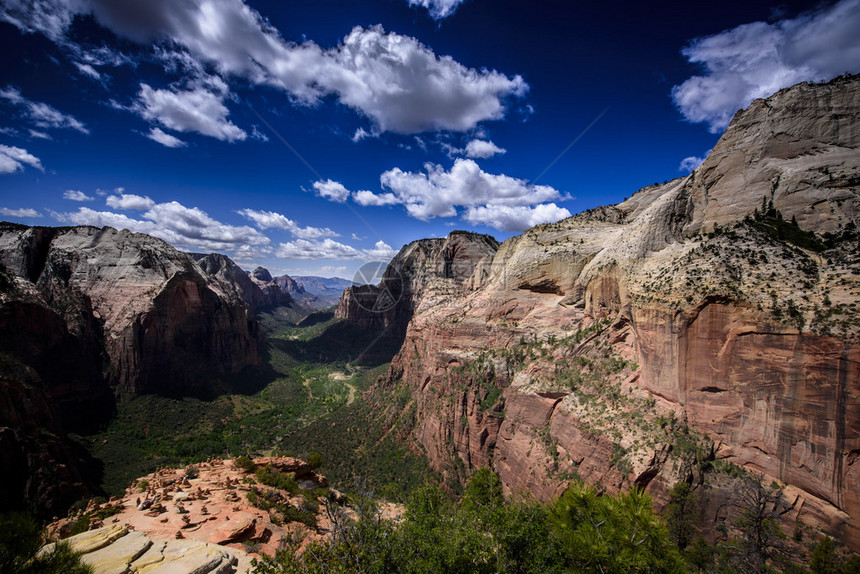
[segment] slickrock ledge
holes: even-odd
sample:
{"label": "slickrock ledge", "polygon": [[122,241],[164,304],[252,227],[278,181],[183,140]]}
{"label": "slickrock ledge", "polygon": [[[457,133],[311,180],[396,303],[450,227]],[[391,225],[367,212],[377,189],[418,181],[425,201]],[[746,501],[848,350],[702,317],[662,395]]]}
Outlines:
{"label": "slickrock ledge", "polygon": [[[264,457],[253,460],[253,467],[245,470],[230,460],[211,460],[194,465],[194,469],[160,469],[136,481],[123,496],[102,504],[91,503],[86,509],[52,524],[49,529],[55,539],[65,539],[75,550],[84,554],[83,560],[94,567],[96,574],[192,573],[240,573],[249,571],[251,559],[262,554],[273,555],[283,539],[297,537],[308,543],[330,536],[331,524],[325,512],[324,499],[342,500],[342,494],[328,488],[328,481],[304,461],[286,457]],[[261,468],[294,486],[288,490],[261,484],[254,471]],[[86,516],[109,516],[102,520],[90,518],[90,531],[66,538],[74,525]]]}
{"label": "slickrock ledge", "polygon": [[[130,530],[126,525],[114,524],[72,536],[66,540],[72,549],[82,554],[82,562],[93,567],[95,574],[219,574],[246,573],[251,571],[251,557],[243,551],[215,544],[193,540],[154,540],[144,534]],[[49,544],[41,552],[50,552],[54,544]]]}

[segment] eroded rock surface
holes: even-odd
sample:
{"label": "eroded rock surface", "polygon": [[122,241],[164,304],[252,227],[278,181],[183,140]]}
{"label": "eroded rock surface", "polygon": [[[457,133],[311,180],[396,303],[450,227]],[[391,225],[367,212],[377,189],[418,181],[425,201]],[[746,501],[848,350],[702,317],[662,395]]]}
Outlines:
{"label": "eroded rock surface", "polygon": [[[170,394],[209,394],[212,381],[260,363],[262,337],[257,321],[238,293],[241,286],[225,276],[208,273],[189,256],[152,237],[108,228],[39,228],[0,223],[0,438],[0,458],[9,462],[0,493],[2,509],[33,503],[48,516],[85,495],[93,483],[85,477],[76,447],[65,438],[67,432],[90,432],[113,415],[115,394],[158,392]],[[236,266],[221,255],[216,258],[228,269]]]}
{"label": "eroded rock surface", "polygon": [[705,163],[688,177],[645,188],[620,205],[594,209],[555,224],[537,226],[470,260],[459,281],[445,271],[445,245],[468,240],[478,252],[482,244],[464,236],[410,243],[392,262],[391,275],[401,262],[410,262],[407,304],[372,313],[387,282],[346,292],[337,313],[357,324],[405,325],[404,344],[381,385],[408,384],[417,407],[415,438],[435,469],[463,482],[475,467],[490,465],[499,473],[507,493],[529,492],[545,500],[557,495],[574,476],[613,490],[635,484],[649,489],[660,502],[678,479],[699,483],[708,468],[730,462],[782,482],[793,500],[788,519],[818,526],[856,549],[860,548],[860,481],[857,461],[860,450],[860,238],[856,231],[860,216],[860,78],[853,76],[822,85],[802,84],[757,101],[737,115]]}

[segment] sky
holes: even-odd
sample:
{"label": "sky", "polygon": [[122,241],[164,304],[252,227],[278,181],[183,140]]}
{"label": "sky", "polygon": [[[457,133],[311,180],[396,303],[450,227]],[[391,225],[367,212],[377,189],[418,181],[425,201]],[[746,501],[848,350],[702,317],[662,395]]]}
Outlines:
{"label": "sky", "polygon": [[541,0],[0,0],[0,219],[32,225],[105,225],[154,235],[185,251],[225,253],[247,270],[262,264],[275,274],[351,277],[363,262],[387,260],[409,241],[465,229],[505,239],[537,224],[556,221],[596,206],[618,203],[642,187],[683,176],[700,164],[738,109],[800,81],[824,81],[844,73],[860,73],[860,0],[829,2],[759,1],[627,3]]}

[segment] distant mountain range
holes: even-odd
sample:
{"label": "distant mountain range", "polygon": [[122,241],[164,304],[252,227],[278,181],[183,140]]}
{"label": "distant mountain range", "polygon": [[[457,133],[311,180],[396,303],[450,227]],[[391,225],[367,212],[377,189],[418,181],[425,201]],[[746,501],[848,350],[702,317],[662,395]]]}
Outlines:
{"label": "distant mountain range", "polygon": [[[327,278],[316,276],[294,276],[293,278],[297,283],[303,287],[305,292],[317,298],[321,305],[319,308],[329,307],[337,304],[344,290],[356,284],[352,281],[337,277],[331,278]],[[295,298],[301,300],[300,296]]]}

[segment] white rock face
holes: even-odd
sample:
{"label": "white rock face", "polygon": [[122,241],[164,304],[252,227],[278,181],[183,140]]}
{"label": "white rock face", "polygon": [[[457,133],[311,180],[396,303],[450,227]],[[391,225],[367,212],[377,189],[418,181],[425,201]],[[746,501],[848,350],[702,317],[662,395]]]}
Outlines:
{"label": "white rock face", "polygon": [[[95,574],[241,574],[250,572],[250,559],[246,553],[232,548],[193,540],[155,541],[140,533],[129,531],[126,526],[112,525],[73,536],[64,541],[74,550],[83,554],[82,561],[93,567]],[[42,552],[51,552],[54,547],[53,543],[43,548]]]}

